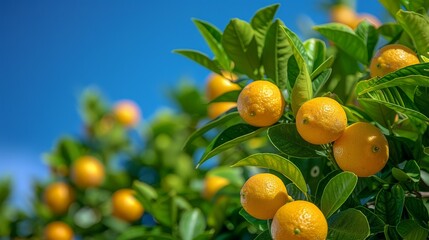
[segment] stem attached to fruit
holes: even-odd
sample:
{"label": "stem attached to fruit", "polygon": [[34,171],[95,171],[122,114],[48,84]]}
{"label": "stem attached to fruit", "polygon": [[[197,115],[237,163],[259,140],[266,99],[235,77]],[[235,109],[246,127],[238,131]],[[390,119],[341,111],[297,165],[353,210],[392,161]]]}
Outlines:
{"label": "stem attached to fruit", "polygon": [[326,156],[331,163],[333,168],[333,170],[340,170],[339,166],[338,165],[335,160],[334,155],[333,157],[332,145],[330,144],[321,144],[322,148],[325,150]]}

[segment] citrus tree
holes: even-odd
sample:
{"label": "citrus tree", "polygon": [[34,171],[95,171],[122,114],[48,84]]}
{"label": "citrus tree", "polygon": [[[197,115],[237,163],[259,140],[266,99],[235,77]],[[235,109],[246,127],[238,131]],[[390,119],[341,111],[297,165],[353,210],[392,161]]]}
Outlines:
{"label": "citrus tree", "polygon": [[[196,166],[200,168],[211,159],[257,138],[268,139],[268,146],[228,164],[234,168],[247,169],[254,167],[268,173],[257,180],[248,179],[240,190],[241,216],[258,230],[258,239],[427,239],[429,215],[427,211],[429,158],[429,22],[427,1],[379,0],[391,16],[392,22],[381,23],[375,17],[356,13],[351,6],[343,3],[332,7],[332,22],[314,27],[320,38],[302,39],[279,19],[274,18],[279,4],[268,6],[258,10],[250,20],[232,19],[222,31],[209,22],[194,18],[194,23],[211,50],[211,55],[188,49],[176,49],[175,53],[182,55],[239,86],[209,100],[209,105],[224,102],[237,103],[224,109],[224,113],[195,130],[186,142],[185,150],[201,146],[201,139],[208,140]],[[273,177],[281,178],[281,183],[274,183]]]}

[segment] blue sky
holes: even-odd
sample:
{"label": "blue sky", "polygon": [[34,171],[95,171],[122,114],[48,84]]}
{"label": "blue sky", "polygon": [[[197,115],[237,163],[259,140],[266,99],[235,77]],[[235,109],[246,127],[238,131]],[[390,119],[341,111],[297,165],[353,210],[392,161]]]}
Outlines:
{"label": "blue sky", "polygon": [[[192,0],[174,1],[170,0],[146,1],[81,0],[73,1],[43,0],[38,1],[2,0],[0,6],[0,176],[12,175],[17,186],[14,199],[21,205],[25,204],[20,196],[29,190],[30,182],[34,177],[45,178],[48,174],[47,167],[43,165],[41,155],[51,149],[59,137],[65,134],[79,134],[82,126],[78,110],[78,98],[84,89],[90,86],[96,86],[112,102],[122,99],[131,99],[140,105],[144,118],[149,119],[158,108],[171,105],[165,94],[165,88],[175,86],[180,79],[187,78],[202,86],[209,72],[198,65],[178,55],[172,54],[172,49],[183,48],[195,49],[208,53],[208,49],[190,18],[198,18],[212,23],[222,30],[231,18],[250,19],[257,9],[275,3],[281,3],[277,16],[285,22],[292,30],[305,37],[302,26],[311,19],[317,24],[326,23],[329,19],[322,5],[328,1],[314,0],[286,1],[272,1],[220,0],[212,1]],[[358,11],[371,13],[380,15],[381,7],[377,1],[361,1],[357,3]]]}

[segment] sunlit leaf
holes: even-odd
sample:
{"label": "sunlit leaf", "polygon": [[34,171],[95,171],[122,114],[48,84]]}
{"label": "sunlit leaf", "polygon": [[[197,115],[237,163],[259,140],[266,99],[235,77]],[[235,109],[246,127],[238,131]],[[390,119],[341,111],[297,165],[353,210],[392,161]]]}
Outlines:
{"label": "sunlit leaf", "polygon": [[396,14],[400,8],[400,0],[379,0],[379,2],[383,5],[385,9],[387,9],[391,16],[395,17],[396,15]]}
{"label": "sunlit leaf", "polygon": [[285,89],[287,82],[287,66],[289,57],[292,55],[292,50],[286,37],[286,35],[282,28],[283,23],[279,20],[276,20],[270,27],[267,33],[266,37],[263,51],[262,56],[262,63],[264,67],[265,72],[268,77],[273,80],[280,89]]}
{"label": "sunlit leaf", "polygon": [[355,31],[357,35],[361,37],[364,41],[366,46],[368,59],[369,63],[371,59],[374,51],[374,49],[378,41],[378,34],[376,28],[371,24],[367,21],[365,21],[367,20],[360,22]]}
{"label": "sunlit leaf", "polygon": [[326,55],[326,47],[325,43],[321,40],[320,39],[310,38],[303,43],[305,48],[307,52],[308,60],[307,64],[308,63],[307,67],[309,72],[313,72],[316,69],[325,61]]}
{"label": "sunlit leaf", "polygon": [[363,213],[358,210],[350,208],[333,215],[329,220],[329,230],[328,239],[357,239],[355,240],[361,239],[365,239],[369,236],[370,232],[370,227],[368,221],[366,217]]}
{"label": "sunlit leaf", "polygon": [[224,49],[228,55],[230,59],[234,62],[236,68],[243,73],[255,80],[260,78],[259,68],[260,66],[260,61],[258,53],[258,49],[254,30],[253,29],[250,24],[245,21],[238,19],[232,19],[227,26],[224,31],[222,40],[222,44]]}
{"label": "sunlit leaf", "polygon": [[410,11],[399,10],[396,16],[397,21],[413,40],[413,42],[416,48],[418,53],[427,57],[429,57],[429,20],[422,15],[418,13]]}
{"label": "sunlit leaf", "polygon": [[313,92],[313,96],[318,96],[326,83],[331,75],[333,69],[329,68],[327,69],[326,69],[315,78],[312,83],[314,94]]}
{"label": "sunlit leaf", "polygon": [[264,45],[265,37],[268,30],[273,20],[279,6],[279,4],[275,4],[268,6],[258,10],[252,18],[250,22],[250,23],[252,27],[255,31],[255,35],[258,46],[259,51],[261,52]]}
{"label": "sunlit leaf", "polygon": [[296,128],[296,124],[285,123],[287,124],[280,124],[273,126],[268,129],[268,136],[271,143],[281,152],[287,155],[292,157],[303,158],[320,157],[320,155],[316,152],[324,150],[318,145],[314,145],[309,143],[301,138]]}
{"label": "sunlit leaf", "polygon": [[197,166],[198,167],[204,162],[210,158],[228,149],[257,135],[266,130],[266,128],[260,128],[241,123],[239,123],[230,127],[226,129],[217,136],[207,147],[202,157],[201,157]]}
{"label": "sunlit leaf", "polygon": [[245,166],[253,166],[265,168],[274,170],[282,174],[298,187],[303,193],[307,194],[307,186],[304,178],[299,168],[289,160],[280,156],[276,154],[270,153],[257,153],[243,159],[239,161],[233,165],[234,167]]}
{"label": "sunlit leaf", "polygon": [[183,213],[180,220],[179,225],[180,234],[183,240],[191,240],[195,238],[197,236],[203,233],[206,227],[206,222],[205,217],[201,211],[202,210],[196,209],[192,209]]}
{"label": "sunlit leaf", "polygon": [[329,24],[320,25],[313,28],[335,44],[339,48],[357,60],[364,64],[368,64],[368,51],[362,51],[362,49],[367,49],[367,47],[364,40],[359,36],[349,27],[345,25],[338,23],[327,23]]}
{"label": "sunlit leaf", "polygon": [[194,50],[177,49],[173,51],[173,52],[184,56],[190,59],[211,71],[221,75],[221,70],[219,66],[215,61],[211,59],[206,55],[198,51]]}
{"label": "sunlit leaf", "polygon": [[213,53],[215,58],[223,69],[227,70],[231,70],[231,63],[223,49],[221,41],[222,37],[222,32],[210,23],[197,19],[192,19],[194,23],[197,27],[199,31],[204,38],[209,47]]}
{"label": "sunlit leaf", "polygon": [[342,172],[332,178],[327,184],[322,194],[321,201],[321,210],[327,218],[328,218],[339,209],[342,205],[347,199],[353,191],[357,183],[358,177],[354,173],[348,172]]}

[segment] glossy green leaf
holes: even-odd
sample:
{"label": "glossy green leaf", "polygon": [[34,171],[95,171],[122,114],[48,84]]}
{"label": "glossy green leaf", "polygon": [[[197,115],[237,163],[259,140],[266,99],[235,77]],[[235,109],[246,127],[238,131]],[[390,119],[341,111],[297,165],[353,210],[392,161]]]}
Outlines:
{"label": "glossy green leaf", "polygon": [[425,228],[428,228],[429,216],[428,211],[425,205],[425,204],[421,198],[411,197],[406,197],[405,200],[405,207],[407,211],[418,224]]}
{"label": "glossy green leaf", "polygon": [[320,155],[316,152],[324,150],[318,145],[314,145],[309,143],[301,138],[296,128],[295,124],[288,123],[284,124],[279,124],[268,128],[268,137],[271,143],[281,152],[291,157],[304,158],[320,157]]}
{"label": "glossy green leaf", "polygon": [[399,24],[395,23],[391,22],[393,23],[385,23],[377,29],[378,32],[389,41],[391,41],[399,38],[403,31],[403,29]]}
{"label": "glossy green leaf", "polygon": [[238,19],[232,19],[227,26],[224,31],[222,40],[222,44],[225,51],[228,55],[230,59],[234,62],[236,68],[243,73],[255,80],[261,78],[259,71],[260,63],[257,44],[254,30],[253,29],[250,24],[245,21]]}
{"label": "glossy green leaf", "polygon": [[429,21],[427,17],[426,18],[422,15],[418,13],[410,11],[399,10],[396,16],[397,21],[413,40],[413,42],[416,48],[418,53],[427,57],[429,57]]}
{"label": "glossy green leaf", "polygon": [[211,59],[206,55],[200,52],[195,50],[178,49],[173,51],[173,52],[181,55],[186,57],[190,59],[211,71],[221,75],[221,70],[219,66],[215,61]]}
{"label": "glossy green leaf", "polygon": [[214,59],[216,59],[222,68],[229,71],[231,70],[231,63],[223,49],[221,40],[222,38],[222,32],[217,28],[211,24],[207,22],[197,19],[192,19],[194,23],[210,48],[214,55]]}
{"label": "glossy green leaf", "polygon": [[368,51],[362,51],[362,49],[367,49],[367,47],[364,40],[353,31],[352,29],[345,25],[337,23],[327,23],[329,24],[320,25],[313,28],[335,44],[339,48],[365,65],[368,64]]}
{"label": "glossy green leaf", "polygon": [[310,77],[312,78],[310,79],[315,79],[318,75],[325,71],[326,69],[331,68],[331,67],[333,64],[335,59],[334,56],[331,55],[312,72]]}
{"label": "glossy green leaf", "polygon": [[371,235],[372,234],[382,233],[384,230],[384,226],[386,225],[381,218],[376,215],[372,209],[369,209],[363,206],[360,206],[356,207],[356,209],[362,212],[366,217],[368,221],[370,228]]}
{"label": "glossy green leaf", "polygon": [[185,149],[189,148],[189,147],[195,140],[199,138],[212,129],[216,128],[217,127],[223,127],[227,126],[232,123],[236,122],[241,121],[241,119],[237,111],[233,111],[233,112],[228,113],[221,116],[209,122],[191,134],[185,143],[184,148]]}
{"label": "glossy green leaf", "polygon": [[327,184],[323,192],[321,199],[321,210],[327,218],[328,218],[339,209],[342,205],[347,199],[353,191],[356,186],[358,178],[354,173],[348,172],[342,172],[332,178]]}
{"label": "glossy green leaf", "polygon": [[357,35],[361,37],[364,41],[366,46],[368,59],[368,62],[370,62],[376,45],[378,41],[378,33],[375,27],[367,21],[362,21],[357,27],[355,31]]}
{"label": "glossy green leaf", "polygon": [[335,214],[329,219],[329,228],[328,239],[349,240],[354,240],[365,239],[369,236],[370,232],[370,227],[366,217],[363,213],[355,209],[351,208],[346,210],[345,210]]}
{"label": "glossy green leaf", "polygon": [[414,1],[410,1],[409,5],[409,9],[418,12],[416,11],[420,11],[427,12],[429,8],[429,2],[426,0],[412,0]]}
{"label": "glossy green leaf", "polygon": [[429,230],[422,227],[413,220],[409,219],[407,219],[402,221],[396,226],[397,231],[402,238],[406,240],[423,240],[428,239]]}
{"label": "glossy green leaf", "polygon": [[307,67],[309,72],[312,72],[320,66],[326,59],[326,46],[324,42],[322,40],[314,38],[310,38],[303,43],[307,53],[308,59],[308,63]]}
{"label": "glossy green leaf", "polygon": [[195,208],[184,212],[181,217],[179,224],[179,230],[181,238],[181,239],[186,240],[191,240],[195,238],[197,236],[203,233],[206,227],[206,222],[205,217],[201,211],[201,210]]}
{"label": "glossy green leaf", "polygon": [[394,185],[391,190],[381,189],[376,198],[375,207],[375,213],[386,223],[390,225],[394,226],[399,223],[402,215],[405,199],[405,195],[404,191],[400,185]]}
{"label": "glossy green leaf", "polygon": [[245,220],[251,224],[257,229],[260,231],[264,231],[268,230],[268,227],[267,220],[263,220],[257,219],[253,217],[249,214],[242,208],[241,208],[239,212],[239,213]]}
{"label": "glossy green leaf", "polygon": [[258,235],[254,240],[272,240],[272,239],[271,235],[270,230],[267,230],[263,232]]}
{"label": "glossy green leaf", "polygon": [[136,192],[136,197],[142,204],[147,211],[150,212],[152,211],[153,202],[158,198],[158,195],[155,189],[151,186],[143,182],[137,180],[133,182],[133,188]]}
{"label": "glossy green leaf", "polygon": [[307,194],[307,186],[304,178],[299,168],[289,160],[276,154],[270,153],[257,153],[243,159],[234,164],[233,167],[246,166],[253,166],[275,170],[283,175],[298,187],[303,193]]}
{"label": "glossy green leaf", "polygon": [[210,158],[228,149],[257,135],[266,130],[266,128],[260,128],[241,123],[239,123],[228,128],[223,131],[207,146],[206,150],[203,155],[200,159],[197,168],[203,163]]}
{"label": "glossy green leaf", "polygon": [[328,82],[329,77],[331,76],[332,70],[333,69],[329,68],[327,69],[326,69],[315,78],[312,83],[314,93],[313,91],[313,96],[318,96],[327,82]]}
{"label": "glossy green leaf", "polygon": [[239,90],[232,90],[234,91],[230,91],[223,94],[210,101],[209,104],[215,102],[237,102],[238,97],[241,91]]}
{"label": "glossy green leaf", "polygon": [[285,33],[282,28],[283,24],[280,20],[276,20],[270,27],[267,32],[263,51],[262,56],[262,63],[264,67],[265,72],[268,78],[272,79],[275,84],[281,89],[285,89],[287,82],[287,67],[289,58],[292,54],[292,50],[290,46]]}
{"label": "glossy green leaf", "polygon": [[273,5],[268,6],[258,10],[252,18],[250,22],[251,25],[255,32],[255,35],[258,46],[259,51],[261,51],[264,46],[265,37],[268,30],[273,21],[278,8],[281,5],[277,4],[273,4]]}
{"label": "glossy green leaf", "polygon": [[299,69],[299,73],[294,83],[291,95],[292,101],[291,103],[294,114],[295,115],[301,105],[305,102],[309,100],[313,97],[313,93],[311,79],[309,74],[307,65],[308,57],[304,46],[297,36],[292,31],[285,27],[283,29],[285,32],[290,45],[291,45],[293,54]]}
{"label": "glossy green leaf", "polygon": [[141,239],[142,236],[146,234],[147,234],[147,227],[145,226],[130,226],[123,232],[118,236],[117,240],[132,240]]}
{"label": "glossy green leaf", "polygon": [[414,97],[414,102],[418,110],[426,116],[429,117],[429,87],[417,87]]}
{"label": "glossy green leaf", "polygon": [[390,14],[391,16],[395,17],[396,15],[396,14],[400,8],[400,0],[379,0],[379,1]]}
{"label": "glossy green leaf", "polygon": [[321,198],[324,190],[329,181],[335,176],[342,172],[341,170],[335,170],[330,172],[319,181],[318,181],[316,190],[314,196],[314,203],[318,205],[320,205]]}
{"label": "glossy green leaf", "polygon": [[385,224],[384,233],[384,239],[389,240],[403,240],[396,230],[396,226],[386,225]]}
{"label": "glossy green leaf", "polygon": [[[286,188],[289,196],[290,196],[295,200],[309,200],[305,194],[294,184],[292,183],[290,183],[286,185]],[[301,168],[300,168],[301,170],[303,169]]]}

